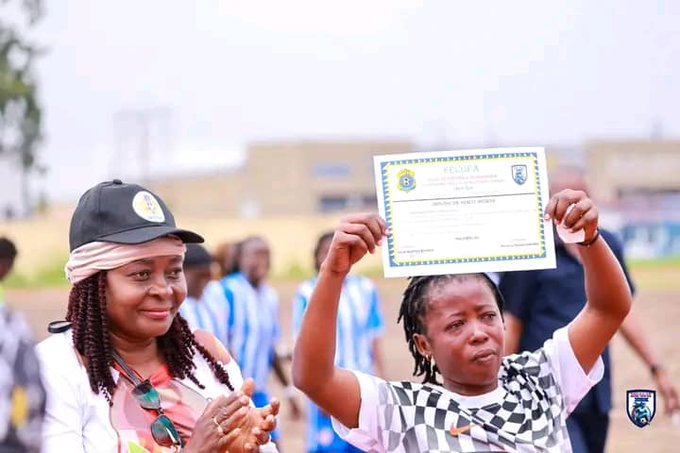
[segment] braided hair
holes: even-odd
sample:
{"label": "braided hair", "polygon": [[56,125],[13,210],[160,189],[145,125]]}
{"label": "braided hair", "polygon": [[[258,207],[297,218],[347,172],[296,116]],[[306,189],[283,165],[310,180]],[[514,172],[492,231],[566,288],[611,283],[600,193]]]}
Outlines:
{"label": "braided hair", "polygon": [[[74,346],[85,359],[90,386],[94,393],[102,392],[110,405],[112,405],[112,396],[115,389],[115,383],[111,374],[110,368],[113,363],[113,350],[110,339],[106,294],[106,271],[101,271],[72,286],[70,294],[66,318],[72,325]],[[193,361],[196,350],[205,358],[218,381],[227,386],[230,390],[234,390],[226,370],[195,338],[186,321],[177,313],[168,332],[158,338],[158,345],[172,377],[181,379],[188,378],[202,389],[206,388],[197,380],[193,372],[196,367]]]}
{"label": "braided hair", "polygon": [[397,322],[403,321],[404,331],[409,350],[415,361],[413,376],[419,376],[424,375],[423,383],[427,383],[440,385],[435,375],[440,371],[431,360],[420,353],[418,349],[414,338],[415,334],[427,335],[424,321],[431,292],[433,288],[455,281],[459,282],[469,279],[477,279],[483,282],[493,293],[502,317],[504,301],[496,285],[487,274],[479,274],[454,274],[411,277],[408,285],[404,292]]}

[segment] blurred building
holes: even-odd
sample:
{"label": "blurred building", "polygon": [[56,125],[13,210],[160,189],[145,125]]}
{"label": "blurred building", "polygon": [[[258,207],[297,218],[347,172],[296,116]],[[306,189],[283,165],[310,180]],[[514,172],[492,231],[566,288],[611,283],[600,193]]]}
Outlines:
{"label": "blurred building", "polygon": [[[282,215],[311,215],[375,209],[376,201],[372,157],[376,155],[412,152],[415,147],[408,141],[302,141],[298,142],[259,142],[248,147],[246,161],[243,167],[204,174],[167,178],[150,183],[177,212],[187,215],[218,215],[227,217],[252,218]],[[599,141],[580,146],[547,146],[549,168],[563,163],[585,167],[591,194],[602,209],[602,224],[618,232],[624,240],[629,256],[633,258],[654,258],[680,255],[680,141],[635,141],[615,142]],[[474,148],[469,146],[442,146],[451,149]]]}
{"label": "blurred building", "polygon": [[601,141],[591,143],[586,146],[586,155],[588,182],[592,194],[607,210],[616,212],[618,216],[618,228],[624,238],[628,256],[641,259],[676,256],[680,255],[680,141],[643,141],[609,142]]}
{"label": "blurred building", "polygon": [[281,215],[308,215],[372,209],[376,208],[377,203],[374,186],[373,155],[411,152],[414,146],[408,141],[355,141],[351,142],[333,141],[303,141],[299,142],[267,142],[255,143],[248,147],[246,161],[243,167],[227,172],[169,178],[151,183],[152,187],[177,211],[186,214],[218,214],[226,216],[251,218]]}
{"label": "blurred building", "polygon": [[16,154],[8,153],[2,153],[0,156],[0,221],[5,221],[24,216],[29,211],[24,205],[22,193],[22,174],[19,159]]}
{"label": "blurred building", "polygon": [[191,173],[174,176],[167,176],[157,179],[151,179],[147,185],[160,195],[173,211],[185,215],[200,216],[204,215],[233,217],[238,215],[240,203],[239,197],[242,191],[242,174],[231,169],[220,169],[212,171],[197,173]]}
{"label": "blurred building", "polygon": [[586,156],[590,189],[596,194],[599,199],[606,203],[617,202],[641,195],[664,196],[673,196],[680,193],[680,141],[628,141],[624,142],[594,142],[586,145]]}

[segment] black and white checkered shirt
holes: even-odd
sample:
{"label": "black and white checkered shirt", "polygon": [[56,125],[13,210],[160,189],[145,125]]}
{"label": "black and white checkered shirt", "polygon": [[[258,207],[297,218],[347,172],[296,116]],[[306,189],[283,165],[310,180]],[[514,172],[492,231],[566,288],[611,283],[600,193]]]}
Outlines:
{"label": "black and white checkered shirt", "polygon": [[[484,395],[469,397],[458,395],[436,385],[405,382],[388,382],[360,373],[355,373],[359,379],[362,400],[358,428],[350,430],[333,420],[336,430],[345,439],[367,452],[481,452],[492,451],[515,452],[571,452],[565,419],[587,391],[602,377],[603,367],[600,359],[588,376],[584,373],[572,351],[566,327],[557,331],[539,350],[506,357],[502,362],[497,389]],[[458,428],[456,435],[451,433],[451,427]]]}

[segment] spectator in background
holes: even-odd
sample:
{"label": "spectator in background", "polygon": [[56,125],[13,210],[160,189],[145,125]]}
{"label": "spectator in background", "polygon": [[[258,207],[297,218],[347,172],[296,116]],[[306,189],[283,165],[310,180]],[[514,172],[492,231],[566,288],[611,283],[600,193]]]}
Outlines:
{"label": "spectator in background", "polygon": [[219,271],[219,279],[223,278],[238,272],[238,258],[240,242],[223,242],[217,246],[214,252],[213,257],[214,262],[217,264]]}
{"label": "spectator in background", "polygon": [[30,330],[22,317],[5,306],[0,306],[0,452],[9,453],[40,452],[42,424],[45,412],[45,393],[40,377],[39,365],[33,348],[34,344]]}
{"label": "spectator in background", "polygon": [[[9,309],[5,304],[1,285],[0,287],[0,452],[9,453],[39,452],[41,444],[41,431],[45,408],[45,393],[40,378],[38,361],[35,355],[32,334],[23,317]],[[3,237],[0,241],[0,284],[11,271],[18,252],[12,241]]]}
{"label": "spectator in background", "polygon": [[[286,395],[291,408],[293,418],[299,418],[300,412],[291,387],[276,349],[280,336],[280,331],[278,307],[279,303],[275,290],[266,283],[270,267],[270,248],[266,241],[258,236],[251,236],[241,241],[237,260],[239,272],[224,277],[220,282],[226,307],[227,342],[226,346],[241,366],[244,377],[255,379],[255,391],[252,398],[257,408],[268,403],[269,397],[267,386],[271,370],[286,389]],[[276,431],[271,438],[276,441],[278,437]]]}
{"label": "spectator in background", "polygon": [[211,272],[212,258],[209,252],[202,246],[198,244],[188,244],[183,265],[185,277],[187,284],[187,296],[184,302],[180,307],[180,313],[188,323],[192,330],[203,330],[211,333],[224,345],[226,341],[226,324],[224,316],[225,307],[223,303],[210,303],[216,299],[210,297],[205,289],[211,280]]}
{"label": "spectator in background", "polygon": [[4,288],[2,283],[12,270],[17,254],[17,250],[15,244],[9,239],[5,237],[0,237],[0,306],[4,304]]}
{"label": "spectator in background", "polygon": [[[374,285],[369,279],[359,276],[348,276],[343,283],[338,310],[335,365],[342,368],[354,370],[384,378],[383,361],[380,345],[380,340],[384,327],[378,296]],[[362,451],[343,440],[334,432],[330,417],[309,400],[308,404],[307,449],[308,453],[347,452],[358,452]],[[315,277],[303,283],[298,289],[293,302],[293,331],[296,338],[317,279]],[[328,253],[334,232],[323,233],[319,238],[314,251],[314,264],[317,275]]]}
{"label": "spectator in background", "polygon": [[[555,233],[556,269],[551,269],[504,273],[501,278],[500,289],[505,299],[506,355],[526,350],[533,351],[541,347],[554,331],[568,324],[583,308],[586,303],[584,269],[578,254],[579,245],[573,244],[564,244]],[[574,453],[595,453],[604,451],[609,423],[609,412],[612,406],[610,354],[607,348],[602,355],[605,367],[604,377],[583,399],[566,421]],[[668,412],[679,409],[678,396],[657,356],[653,352],[634,315],[630,314],[619,328],[623,336],[649,368]],[[562,167],[551,175],[550,190],[553,195],[565,188],[587,191],[582,172],[578,168]],[[611,248],[622,267],[630,286],[634,290],[625,262],[622,245],[612,233],[600,228],[601,234]]]}

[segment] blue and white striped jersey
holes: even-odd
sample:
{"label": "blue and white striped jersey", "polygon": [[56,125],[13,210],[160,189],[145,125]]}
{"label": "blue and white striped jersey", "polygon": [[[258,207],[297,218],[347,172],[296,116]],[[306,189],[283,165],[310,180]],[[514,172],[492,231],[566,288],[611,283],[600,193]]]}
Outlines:
{"label": "blue and white striped jersey", "polygon": [[[372,282],[365,278],[357,276],[348,276],[344,281],[338,309],[336,351],[335,364],[340,367],[372,374],[375,373],[372,352],[372,341],[381,334],[384,326],[376,290]],[[306,437],[306,452],[337,451],[349,452],[358,451],[341,439],[333,430],[331,419],[309,400],[307,411],[308,426]],[[293,332],[296,339],[299,331],[303,315],[309,303],[312,292],[316,284],[316,277],[301,284],[293,301]]]}
{"label": "blue and white striped jersey", "polygon": [[[212,285],[210,291],[212,300],[217,300],[215,288],[219,288],[222,293],[223,316],[226,333],[225,345],[240,366],[244,378],[254,378],[256,392],[266,392],[267,385],[277,342],[280,336],[280,329],[278,315],[278,297],[274,289],[265,284],[258,288],[253,288],[242,273],[237,273],[223,278],[219,283],[219,287]],[[216,303],[212,302],[211,307]]]}
{"label": "blue and white striped jersey", "polygon": [[[180,307],[179,311],[181,315],[188,323],[192,331],[200,329],[212,333],[223,345],[226,340],[226,303],[221,292],[216,293],[210,290],[209,291],[207,286],[200,300],[188,296]],[[212,281],[209,286],[218,283]],[[219,284],[217,288],[219,292]]]}
{"label": "blue and white striped jersey", "polygon": [[[372,341],[383,332],[384,325],[376,289],[373,283],[369,279],[359,276],[348,276],[344,281],[339,303],[337,325],[336,357],[335,364],[340,367],[370,373],[375,373],[372,355]],[[296,339],[300,327],[303,314],[307,307],[316,282],[316,277],[305,282],[299,287],[293,303],[293,334]]]}

